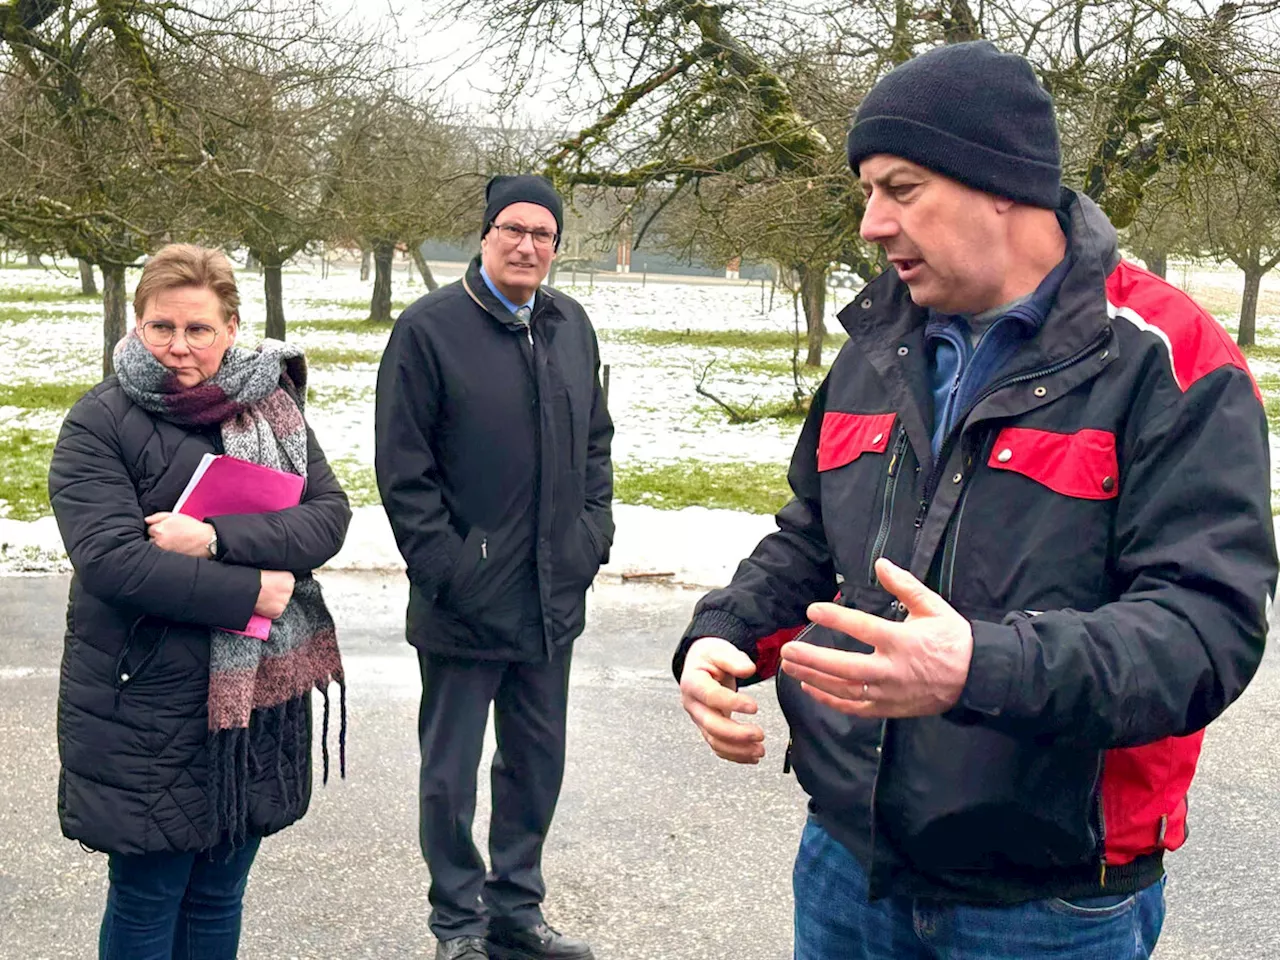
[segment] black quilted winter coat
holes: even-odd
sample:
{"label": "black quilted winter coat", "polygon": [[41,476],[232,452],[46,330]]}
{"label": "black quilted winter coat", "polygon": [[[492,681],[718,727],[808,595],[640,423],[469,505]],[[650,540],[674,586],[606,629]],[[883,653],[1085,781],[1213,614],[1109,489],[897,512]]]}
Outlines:
{"label": "black quilted winter coat", "polygon": [[[219,538],[218,560],[198,559],[162,550],[148,541],[144,516],[172,508],[204,453],[222,453],[219,429],[190,430],[157,418],[135,405],[112,376],[83,396],[67,415],[55,448],[49,475],[50,500],[75,573],[70,590],[58,704],[58,740],[61,765],[57,803],[63,834],[96,850],[126,854],[199,851],[215,845],[207,799],[207,705],[210,627],[243,628],[257,603],[260,569],[286,569],[303,578],[339,551],[350,519],[348,501],[309,430],[309,472],[302,505],[278,513],[211,518]],[[305,812],[312,775],[308,761],[277,779],[277,771],[251,771],[249,832],[264,836],[288,826]],[[251,723],[252,755],[273,732]],[[283,801],[300,793],[302,804]]]}

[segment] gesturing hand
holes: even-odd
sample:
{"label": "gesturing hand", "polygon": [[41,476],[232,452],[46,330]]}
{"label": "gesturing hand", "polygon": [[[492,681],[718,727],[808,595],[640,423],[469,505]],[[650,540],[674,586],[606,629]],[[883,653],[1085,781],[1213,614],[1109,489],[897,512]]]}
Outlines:
{"label": "gesturing hand", "polygon": [[755,714],[758,709],[754,699],[736,692],[737,679],[750,677],[757,669],[747,655],[722,638],[704,637],[694,642],[688,650],[680,681],[682,704],[707,742],[718,756],[738,763],[755,764],[764,756],[764,732],[761,726],[732,719],[732,712]]}
{"label": "gesturing hand", "polygon": [[876,648],[868,654],[835,650],[796,640],[781,647],[782,670],[802,682],[802,688],[814,699],[844,713],[864,717],[911,717],[941,714],[956,704],[963,690],[973,656],[972,625],[939,596],[909,573],[883,558],[875,564],[879,582],[904,605],[909,615],[905,622],[893,621],[830,603],[813,604],[807,609],[810,621],[835,629]]}
{"label": "gesturing hand", "polygon": [[186,515],[169,512],[158,512],[144,518],[148,526],[148,538],[162,549],[194,557],[209,558],[208,543],[215,530],[211,525]]}

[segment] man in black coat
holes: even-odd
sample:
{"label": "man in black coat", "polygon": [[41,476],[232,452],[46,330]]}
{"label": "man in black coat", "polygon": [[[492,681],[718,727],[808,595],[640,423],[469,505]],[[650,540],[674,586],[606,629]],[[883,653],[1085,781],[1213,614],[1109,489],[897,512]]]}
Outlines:
{"label": "man in black coat", "polygon": [[[411,582],[406,634],[418,651],[423,687],[419,725],[421,752],[420,841],[431,875],[431,928],[438,941],[437,960],[592,958],[591,948],[548,927],[540,909],[545,892],[540,866],[542,847],[555,809],[564,769],[566,709],[572,642],[584,630],[585,594],[612,543],[610,446],[613,430],[598,378],[599,354],[594,330],[579,303],[541,285],[557,252],[562,226],[562,203],[546,178],[496,176],[487,186],[480,253],[462,279],[417,301],[399,316],[380,365],[376,403],[376,469],[380,493]],[[472,840],[477,771],[490,704],[494,707],[497,748],[491,772],[490,874]]]}

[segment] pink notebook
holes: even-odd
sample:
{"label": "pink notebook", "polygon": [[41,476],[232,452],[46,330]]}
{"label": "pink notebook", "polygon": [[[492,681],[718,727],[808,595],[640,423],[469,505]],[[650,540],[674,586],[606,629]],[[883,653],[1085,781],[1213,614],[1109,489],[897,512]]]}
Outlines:
{"label": "pink notebook", "polygon": [[[299,505],[305,480],[301,476],[225,455],[205,454],[173,510],[200,520],[221,515],[271,512]],[[269,635],[271,620],[255,613],[243,630],[231,631],[266,641]]]}

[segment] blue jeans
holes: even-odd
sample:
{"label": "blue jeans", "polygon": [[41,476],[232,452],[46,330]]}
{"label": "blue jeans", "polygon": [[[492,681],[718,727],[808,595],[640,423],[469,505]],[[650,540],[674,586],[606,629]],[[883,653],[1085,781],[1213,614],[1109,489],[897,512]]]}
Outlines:
{"label": "blue jeans", "polygon": [[811,818],[803,832],[793,876],[795,907],[795,960],[1046,960],[1148,960],[1156,944],[1164,917],[1163,881],[1132,895],[1118,895],[1070,901],[1051,899],[1006,906],[981,906],[894,896],[868,902],[866,874],[855,857]]}
{"label": "blue jeans", "polygon": [[99,939],[99,960],[235,960],[241,929],[242,900],[249,871],[261,842],[259,837],[249,837],[244,845],[234,851],[224,844],[202,853],[126,855],[109,855],[109,891]]}

